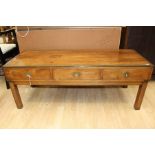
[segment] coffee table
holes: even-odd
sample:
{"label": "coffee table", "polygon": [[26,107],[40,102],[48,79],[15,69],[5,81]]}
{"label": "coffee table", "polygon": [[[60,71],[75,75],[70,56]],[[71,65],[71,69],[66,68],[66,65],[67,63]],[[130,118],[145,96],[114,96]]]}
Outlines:
{"label": "coffee table", "polygon": [[62,50],[40,51],[26,51],[21,53],[10,61],[4,66],[4,71],[6,79],[9,83],[16,105],[19,109],[23,107],[20,95],[18,89],[18,85],[37,85],[60,86],[99,86],[116,85],[120,86],[135,85],[139,85],[139,87],[134,106],[136,110],[140,109],[145,91],[149,80],[150,80],[153,69],[153,65],[143,57],[134,50],[126,49],[121,50]]}

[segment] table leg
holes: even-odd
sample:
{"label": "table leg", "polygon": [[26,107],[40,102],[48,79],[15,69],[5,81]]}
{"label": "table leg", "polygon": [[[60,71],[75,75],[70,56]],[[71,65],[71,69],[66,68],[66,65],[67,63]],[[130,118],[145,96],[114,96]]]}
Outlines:
{"label": "table leg", "polygon": [[10,82],[9,84],[14,98],[16,105],[18,109],[21,109],[23,106],[19,92],[17,85],[13,84],[15,83]]}
{"label": "table leg", "polygon": [[146,81],[147,82],[143,82],[139,87],[138,91],[135,102],[134,106],[135,110],[140,110],[140,109],[142,102],[145,92],[148,82]]}

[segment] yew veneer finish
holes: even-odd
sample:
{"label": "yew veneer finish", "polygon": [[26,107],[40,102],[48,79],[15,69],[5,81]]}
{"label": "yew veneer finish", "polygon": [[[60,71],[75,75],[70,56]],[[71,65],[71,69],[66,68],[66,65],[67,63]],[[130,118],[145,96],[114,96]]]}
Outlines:
{"label": "yew veneer finish", "polygon": [[18,90],[17,85],[38,85],[71,86],[91,86],[114,85],[139,85],[139,88],[135,102],[134,107],[137,111],[140,109],[143,98],[147,85],[148,81],[150,80],[153,68],[153,65],[140,55],[136,51],[127,49],[115,51],[91,50],[63,50],[41,51],[26,51],[20,54],[13,59],[4,66],[4,70],[7,81],[10,83],[11,90],[15,100],[18,109],[23,107]]}

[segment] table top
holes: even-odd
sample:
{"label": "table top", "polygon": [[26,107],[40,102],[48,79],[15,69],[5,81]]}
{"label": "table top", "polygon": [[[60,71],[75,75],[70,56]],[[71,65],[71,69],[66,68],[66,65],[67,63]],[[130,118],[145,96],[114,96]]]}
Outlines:
{"label": "table top", "polygon": [[128,49],[123,49],[115,51],[113,49],[112,51],[108,50],[104,51],[105,50],[61,50],[41,51],[26,51],[21,53],[14,58],[6,64],[5,63],[4,67],[27,67],[48,66],[60,66],[67,67],[65,66],[78,67],[92,67],[117,66],[152,66],[152,64],[134,50]]}

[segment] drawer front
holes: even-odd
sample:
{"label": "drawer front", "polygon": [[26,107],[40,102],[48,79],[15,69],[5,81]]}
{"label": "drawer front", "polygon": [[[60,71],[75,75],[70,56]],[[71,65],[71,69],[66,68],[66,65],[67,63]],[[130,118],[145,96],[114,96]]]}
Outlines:
{"label": "drawer front", "polygon": [[125,81],[123,80],[127,81],[129,80],[134,81],[138,81],[149,80],[151,76],[152,70],[151,68],[147,67],[121,67],[117,68],[117,67],[115,68],[104,68],[102,71],[102,79],[105,80],[120,80]]}
{"label": "drawer front", "polygon": [[62,68],[64,69],[57,68],[59,69],[54,69],[53,72],[53,78],[56,80],[100,80],[101,78],[100,70],[96,69],[72,69]]}
{"label": "drawer front", "polygon": [[44,68],[6,68],[4,69],[5,75],[8,80],[47,80],[51,79],[51,73],[50,68],[46,68],[42,67]]}

